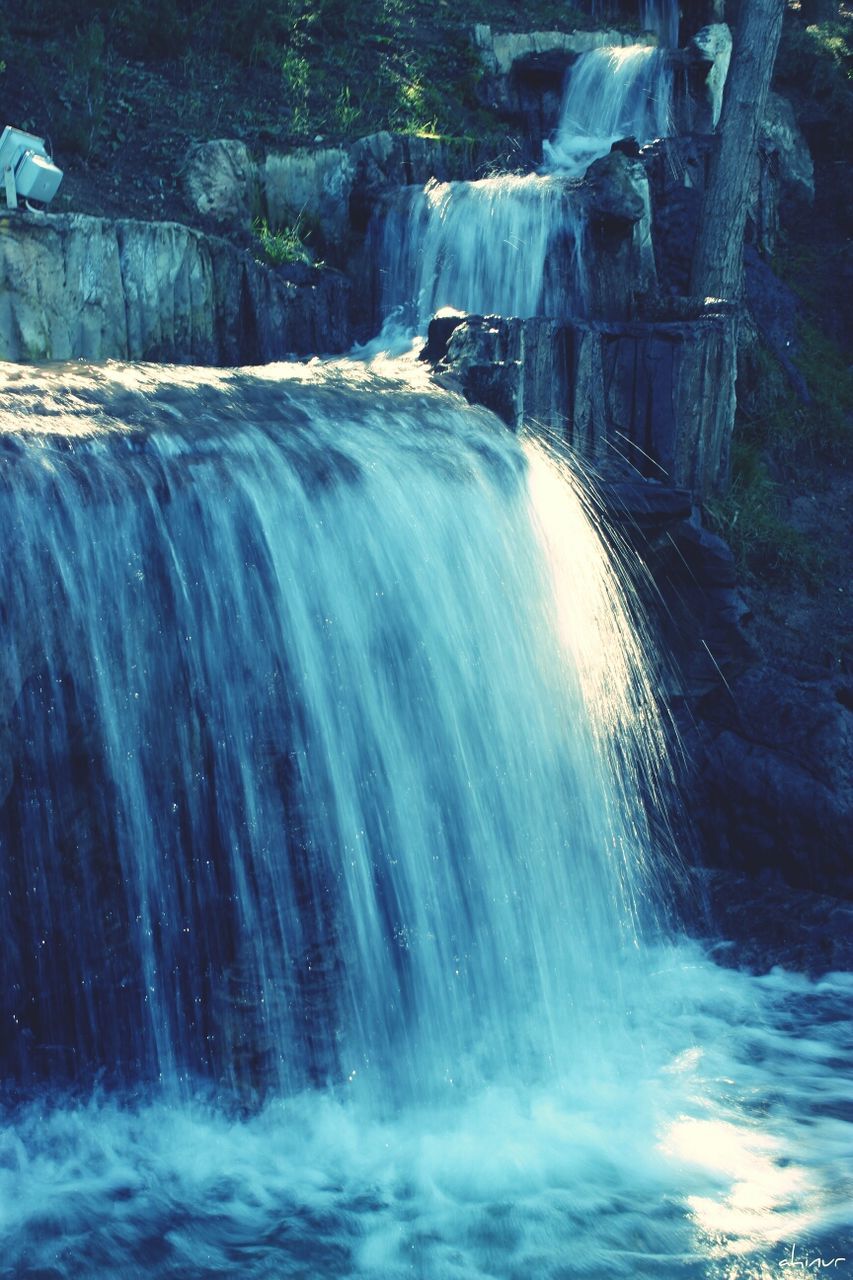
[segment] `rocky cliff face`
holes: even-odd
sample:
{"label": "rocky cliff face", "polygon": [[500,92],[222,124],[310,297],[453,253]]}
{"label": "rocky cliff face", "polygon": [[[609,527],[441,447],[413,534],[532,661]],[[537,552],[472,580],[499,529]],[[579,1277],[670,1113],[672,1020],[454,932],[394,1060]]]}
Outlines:
{"label": "rocky cliff face", "polygon": [[343,351],[349,344],[346,282],[340,275],[305,268],[296,279],[262,266],[230,243],[174,223],[155,223],[21,212],[0,223],[0,359],[15,361],[132,359],[220,365],[263,362],[294,354]]}

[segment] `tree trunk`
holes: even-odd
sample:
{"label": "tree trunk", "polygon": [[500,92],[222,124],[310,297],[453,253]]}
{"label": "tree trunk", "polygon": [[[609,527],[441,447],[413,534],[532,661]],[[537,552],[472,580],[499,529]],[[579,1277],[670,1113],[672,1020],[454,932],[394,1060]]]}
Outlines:
{"label": "tree trunk", "polygon": [[743,0],[725,92],[722,111],[705,187],[700,225],[693,260],[691,291],[695,296],[739,300],[742,288],[743,242],[751,183],[757,156],[757,144],[782,25],[785,0]]}

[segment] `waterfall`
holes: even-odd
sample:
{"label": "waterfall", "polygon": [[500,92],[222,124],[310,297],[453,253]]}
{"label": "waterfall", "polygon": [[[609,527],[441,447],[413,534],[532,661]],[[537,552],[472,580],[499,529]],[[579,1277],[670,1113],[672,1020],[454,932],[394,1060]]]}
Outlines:
{"label": "waterfall", "polygon": [[17,1032],[0,1047],[4,1076],[114,1075],[119,1082],[209,1076],[285,1093],[357,1074],[375,1096],[425,1099],[452,1079],[535,1075],[565,1052],[582,1009],[596,1026],[615,1004],[616,959],[635,943],[648,886],[643,816],[631,777],[653,778],[661,742],[641,653],[576,492],[485,415],[399,391],[306,386],[235,375],[184,383],[148,374],[115,386],[130,429],[100,426],[101,395],[82,385],[86,435],[7,434],[0,517],[16,555],[5,563],[4,598],[20,756],[0,821],[0,911],[6,976],[0,1015]]}
{"label": "waterfall", "polygon": [[607,153],[614,141],[632,136],[641,144],[672,133],[672,72],[666,51],[642,45],[632,46],[596,49],[580,55],[567,74],[558,127],[553,140],[543,142],[544,161],[550,170],[573,176],[582,174],[593,160]]}
{"label": "waterfall", "polygon": [[63,1280],[336,1278],[482,1280],[603,1274],[650,1280],[776,1272],[794,1247],[828,1259],[845,1254],[851,1055],[845,1019],[852,979],[730,973],[659,924],[676,867],[659,832],[668,795],[663,732],[636,607],[570,466],[445,393],[408,391],[353,364],[233,372],[108,367],[17,372],[0,407],[3,663],[0,672],[0,1273]]}
{"label": "waterfall", "polygon": [[429,183],[425,188],[406,188],[385,213],[376,257],[381,274],[380,301],[382,321],[390,319],[422,332],[436,311],[447,307],[472,314],[494,314],[523,317],[545,314],[557,317],[583,313],[585,292],[582,256],[582,219],[569,184],[532,174],[524,176],[508,175],[472,182]]}
{"label": "waterfall", "polygon": [[[679,6],[677,0],[640,0],[638,17],[642,30],[656,34],[662,46],[673,48],[678,47],[679,25]],[[614,4],[614,0],[592,0],[591,10],[593,18],[602,24],[618,25],[621,15],[618,4]]]}
{"label": "waterfall", "polygon": [[657,35],[662,46],[672,48],[678,47],[679,39],[679,6],[677,0],[641,0],[640,11],[640,20],[642,28]]}

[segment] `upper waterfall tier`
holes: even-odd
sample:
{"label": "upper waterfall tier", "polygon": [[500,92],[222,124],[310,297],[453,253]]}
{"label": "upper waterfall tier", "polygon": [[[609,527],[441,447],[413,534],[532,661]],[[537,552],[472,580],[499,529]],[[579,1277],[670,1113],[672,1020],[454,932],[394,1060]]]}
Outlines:
{"label": "upper waterfall tier", "polygon": [[[640,0],[633,16],[635,22],[638,17],[641,29],[656,34],[661,45],[673,48],[677,47],[679,40],[679,0]],[[619,9],[619,5],[614,6],[613,0],[592,0],[592,14],[599,22],[610,22],[619,21],[614,9]]]}
{"label": "upper waterfall tier", "polygon": [[582,174],[593,160],[606,154],[614,141],[633,136],[640,144],[673,133],[673,75],[668,52],[644,45],[598,49],[581,55],[567,73],[558,127],[554,138],[542,144],[547,168],[572,176]]}

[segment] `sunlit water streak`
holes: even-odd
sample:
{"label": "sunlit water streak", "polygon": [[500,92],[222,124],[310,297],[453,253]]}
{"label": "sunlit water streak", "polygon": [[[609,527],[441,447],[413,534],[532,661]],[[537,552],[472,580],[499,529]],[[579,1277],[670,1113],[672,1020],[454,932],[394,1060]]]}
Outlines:
{"label": "sunlit water streak", "polygon": [[15,554],[4,562],[2,596],[20,742],[12,791],[0,813],[5,1111],[0,1147],[0,1277],[330,1276],[762,1278],[776,1275],[790,1245],[849,1254],[852,1110],[849,978],[754,977],[718,969],[692,944],[661,939],[659,909],[675,867],[650,833],[647,811],[668,799],[664,739],[644,644],[574,478],[536,446],[522,447],[487,415],[438,394],[411,395],[360,370],[312,368],[243,374],[113,369],[18,375],[1,409],[0,520]]}

